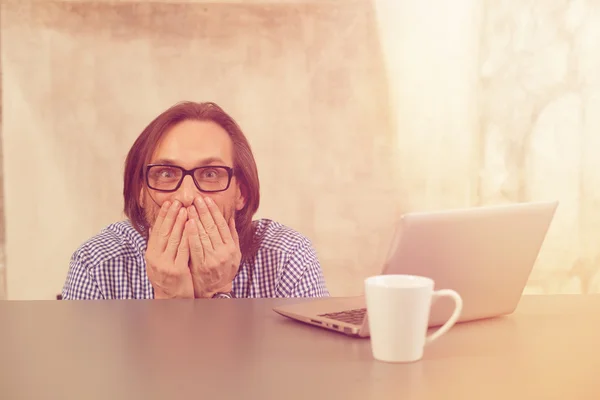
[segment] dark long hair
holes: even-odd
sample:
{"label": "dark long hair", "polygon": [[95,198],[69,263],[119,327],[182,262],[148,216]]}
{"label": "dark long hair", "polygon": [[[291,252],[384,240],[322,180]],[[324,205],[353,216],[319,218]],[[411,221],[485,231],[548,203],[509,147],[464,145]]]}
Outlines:
{"label": "dark long hair", "polygon": [[211,121],[219,125],[228,132],[233,143],[235,175],[246,201],[244,208],[236,213],[235,222],[239,237],[242,260],[252,257],[256,251],[253,238],[254,231],[252,219],[258,208],[260,200],[260,187],[256,163],[250,146],[245,136],[235,120],[216,104],[212,102],[181,102],[164,111],[149,124],[135,141],[126,158],[124,173],[124,186],[123,190],[125,215],[129,218],[133,226],[144,238],[148,238],[148,224],[146,220],[144,210],[139,203],[139,197],[145,181],[145,167],[149,162],[162,136],[173,126],[182,121],[189,120]]}

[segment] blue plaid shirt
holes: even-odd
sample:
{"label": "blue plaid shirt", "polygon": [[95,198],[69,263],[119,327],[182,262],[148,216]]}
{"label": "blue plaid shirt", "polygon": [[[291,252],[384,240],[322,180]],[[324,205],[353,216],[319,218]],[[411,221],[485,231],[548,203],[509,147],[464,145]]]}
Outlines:
{"label": "blue plaid shirt", "polygon": [[[153,288],[146,274],[144,253],[146,249],[146,241],[133,227],[129,221],[125,220],[110,225],[80,246],[71,257],[70,266],[62,292],[63,299],[154,299]],[[257,254],[250,261],[241,263],[238,273],[233,282],[233,292],[236,297],[325,297],[329,295],[318,259],[310,241],[299,233],[276,222],[266,219],[257,220],[255,235],[262,238]]]}

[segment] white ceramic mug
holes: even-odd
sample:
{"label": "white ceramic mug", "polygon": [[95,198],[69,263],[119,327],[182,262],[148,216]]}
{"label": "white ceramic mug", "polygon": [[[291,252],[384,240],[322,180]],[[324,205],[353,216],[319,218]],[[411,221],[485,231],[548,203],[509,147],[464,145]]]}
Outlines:
{"label": "white ceramic mug", "polygon": [[[374,358],[380,361],[391,362],[411,362],[420,360],[423,355],[424,347],[444,334],[456,323],[462,311],[463,300],[458,293],[453,290],[446,289],[434,291],[434,280],[425,277],[409,275],[378,275],[365,279],[365,292],[371,345]],[[427,336],[427,332],[432,300],[444,296],[451,297],[455,303],[454,311],[450,318],[435,332]]]}

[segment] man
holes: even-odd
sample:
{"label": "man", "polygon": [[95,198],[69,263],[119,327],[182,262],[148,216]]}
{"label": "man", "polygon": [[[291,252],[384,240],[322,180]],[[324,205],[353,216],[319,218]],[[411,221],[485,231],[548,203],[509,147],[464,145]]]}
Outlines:
{"label": "man", "polygon": [[267,219],[251,220],[259,205],[259,181],[255,161],[247,140],[236,122],[216,104],[184,102],[171,107],[152,121],[135,141],[126,159],[124,177],[124,209],[127,219],[110,225],[80,246],[73,254],[62,294],[63,299],[142,299],[258,297],[320,297],[329,295],[318,259],[309,240],[294,230]]}

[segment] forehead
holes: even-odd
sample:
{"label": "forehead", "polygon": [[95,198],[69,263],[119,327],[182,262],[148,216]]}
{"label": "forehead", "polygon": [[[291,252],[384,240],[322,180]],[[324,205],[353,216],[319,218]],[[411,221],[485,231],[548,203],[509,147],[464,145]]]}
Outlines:
{"label": "forehead", "polygon": [[181,166],[189,168],[196,166],[204,160],[209,159],[220,159],[229,166],[233,166],[233,145],[230,137],[226,130],[216,123],[209,121],[187,120],[179,123],[171,127],[163,136],[159,142],[153,154],[151,163],[159,159],[169,160]]}

